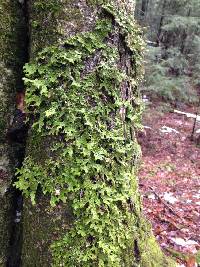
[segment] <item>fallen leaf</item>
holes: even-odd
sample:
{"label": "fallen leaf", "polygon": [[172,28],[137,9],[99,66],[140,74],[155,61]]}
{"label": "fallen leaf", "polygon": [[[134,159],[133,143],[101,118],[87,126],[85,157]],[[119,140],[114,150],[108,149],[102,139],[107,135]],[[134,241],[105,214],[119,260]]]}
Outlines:
{"label": "fallen leaf", "polygon": [[195,257],[191,256],[187,261],[186,263],[186,267],[197,267],[197,265]]}

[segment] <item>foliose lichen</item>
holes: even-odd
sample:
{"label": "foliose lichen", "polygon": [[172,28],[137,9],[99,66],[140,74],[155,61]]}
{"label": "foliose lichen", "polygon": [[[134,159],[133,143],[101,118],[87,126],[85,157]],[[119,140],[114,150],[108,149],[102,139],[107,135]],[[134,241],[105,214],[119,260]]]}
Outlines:
{"label": "foliose lichen", "polygon": [[[33,119],[32,130],[35,136],[31,142],[39,142],[47,155],[39,161],[33,152],[26,157],[22,168],[18,171],[19,179],[15,185],[34,203],[38,187],[45,194],[50,195],[50,202],[52,206],[70,201],[74,218],[72,226],[66,233],[61,235],[51,246],[53,258],[53,266],[75,266],[79,267],[100,266],[105,267],[139,266],[142,256],[145,266],[152,266],[140,252],[139,246],[143,224],[141,220],[141,206],[136,177],[137,169],[137,161],[140,155],[140,150],[135,137],[135,131],[140,125],[141,105],[137,85],[142,73],[141,64],[143,45],[140,30],[135,23],[125,3],[117,7],[118,1],[92,1],[92,5],[99,5],[103,11],[103,16],[97,20],[95,28],[91,31],[73,35],[57,45],[49,46],[41,51],[31,64],[25,66],[26,99],[27,109]],[[120,68],[120,53],[117,46],[112,41],[112,36],[116,34],[116,28],[119,36],[124,40],[125,50],[128,50],[129,68]],[[122,95],[126,87],[126,98]],[[86,64],[93,61],[92,67]]]}

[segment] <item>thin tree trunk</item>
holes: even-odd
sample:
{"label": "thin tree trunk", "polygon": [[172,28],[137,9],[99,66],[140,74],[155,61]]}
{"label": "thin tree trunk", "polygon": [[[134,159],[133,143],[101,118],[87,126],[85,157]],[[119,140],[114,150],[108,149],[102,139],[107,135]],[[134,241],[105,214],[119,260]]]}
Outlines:
{"label": "thin tree trunk", "polygon": [[141,11],[141,17],[142,15],[145,19],[146,18],[148,7],[149,1],[147,0],[142,0]]}
{"label": "thin tree trunk", "polygon": [[[184,55],[185,51],[186,39],[187,41],[188,33],[188,26],[185,30],[184,28],[184,31],[182,35],[181,45],[180,50],[183,55]],[[187,18],[189,18],[191,13],[191,8],[189,8],[187,14]]]}
{"label": "thin tree trunk", "polygon": [[161,15],[161,17],[158,30],[157,37],[157,43],[159,47],[159,44],[161,40],[161,36],[163,24],[165,16],[165,12],[167,1],[168,0],[163,0]]}

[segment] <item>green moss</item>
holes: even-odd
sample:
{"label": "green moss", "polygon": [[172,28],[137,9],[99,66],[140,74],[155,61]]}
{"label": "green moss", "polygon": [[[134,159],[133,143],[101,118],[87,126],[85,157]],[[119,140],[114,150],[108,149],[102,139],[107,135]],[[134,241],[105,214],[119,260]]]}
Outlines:
{"label": "green moss", "polygon": [[[49,207],[49,199],[43,196],[38,196],[37,209],[33,207],[31,202],[26,199],[24,204],[23,219],[23,226],[26,230],[23,236],[22,264],[23,267],[33,267],[38,266],[47,267],[51,266],[52,258],[50,248],[51,242],[58,239],[58,236],[63,233],[68,231],[73,220],[70,209],[68,205],[60,205],[54,208]],[[33,236],[32,233],[37,228],[37,233]]]}
{"label": "green moss", "polygon": [[[7,192],[7,194],[4,190],[4,196],[0,195],[0,201],[1,205],[0,210],[0,265],[1,267],[5,267],[6,266],[8,251],[9,240],[11,227],[11,219],[10,214],[12,209],[11,205],[12,201],[12,195]],[[0,184],[1,190],[2,188],[1,182]],[[4,187],[3,190],[5,189]]]}
{"label": "green moss", "polygon": [[[140,244],[140,240],[139,243],[141,253],[141,258],[140,265],[143,267],[175,267],[178,265],[173,260],[164,255],[159,246],[152,232],[151,236],[146,235],[144,239]],[[149,228],[149,232],[151,231]]]}
{"label": "green moss", "polygon": [[[88,7],[86,3],[82,2],[80,6],[80,1],[74,0],[51,0],[47,1],[43,0],[32,1],[30,20],[31,34],[31,58],[37,55],[38,52],[48,45],[52,45],[58,43],[62,44],[63,40],[68,36],[75,34],[85,27],[89,23],[86,21],[87,17],[85,11]],[[48,20],[47,17],[47,12],[48,14]]]}

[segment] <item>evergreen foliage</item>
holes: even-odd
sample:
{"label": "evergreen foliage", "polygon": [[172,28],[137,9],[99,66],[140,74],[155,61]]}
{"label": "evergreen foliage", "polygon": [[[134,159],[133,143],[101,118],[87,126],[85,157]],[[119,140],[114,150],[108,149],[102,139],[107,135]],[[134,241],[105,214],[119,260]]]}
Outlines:
{"label": "evergreen foliage", "polygon": [[137,6],[137,10],[141,8],[142,2],[146,2],[146,8],[143,12],[137,11],[136,15],[143,25],[147,27],[146,32],[146,37],[149,41],[149,45],[146,60],[146,81],[144,90],[155,96],[160,96],[173,101],[180,101],[193,103],[198,102],[198,94],[197,90],[200,84],[199,74],[200,61],[199,57],[200,47],[200,4],[198,0],[189,1],[177,0],[173,1],[169,0],[144,0],[142,1],[138,0]]}

